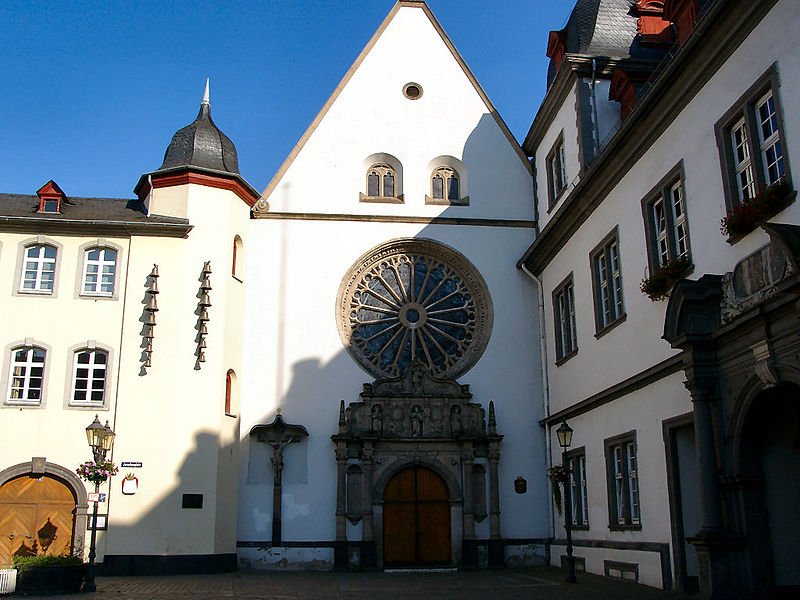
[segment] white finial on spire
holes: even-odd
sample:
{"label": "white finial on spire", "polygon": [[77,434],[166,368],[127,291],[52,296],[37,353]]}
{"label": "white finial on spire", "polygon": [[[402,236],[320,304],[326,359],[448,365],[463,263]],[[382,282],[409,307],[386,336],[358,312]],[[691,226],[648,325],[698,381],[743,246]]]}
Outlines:
{"label": "white finial on spire", "polygon": [[209,78],[207,78],[202,104],[210,105],[210,87]]}

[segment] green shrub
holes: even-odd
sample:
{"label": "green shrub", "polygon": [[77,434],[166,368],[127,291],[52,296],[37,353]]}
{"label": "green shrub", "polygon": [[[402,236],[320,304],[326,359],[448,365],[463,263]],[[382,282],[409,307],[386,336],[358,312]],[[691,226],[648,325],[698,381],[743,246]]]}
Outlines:
{"label": "green shrub", "polygon": [[14,568],[21,572],[34,567],[45,567],[64,566],[79,565],[83,563],[82,558],[75,556],[53,556],[43,555],[41,556],[13,556],[13,564]]}

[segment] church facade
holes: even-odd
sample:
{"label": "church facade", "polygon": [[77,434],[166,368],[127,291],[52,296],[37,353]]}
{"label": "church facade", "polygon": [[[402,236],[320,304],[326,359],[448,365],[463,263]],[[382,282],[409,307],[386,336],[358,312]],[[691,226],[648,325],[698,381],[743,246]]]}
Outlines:
{"label": "church facade", "polygon": [[575,432],[566,459],[574,555],[578,568],[668,589],[700,587],[715,597],[755,596],[798,585],[788,550],[799,525],[789,506],[797,476],[797,285],[798,238],[791,157],[798,154],[796,64],[790,2],[578,0],[565,29],[550,33],[548,91],[524,143],[517,143],[425,2],[399,1],[261,195],[239,173],[235,146],[212,121],[208,88],[195,121],[174,134],[160,168],[141,177],[130,200],[72,197],[51,180],[33,195],[0,194],[0,307],[9,318],[2,327],[2,436],[0,453],[0,567],[17,554],[84,553],[92,490],[73,471],[89,454],[81,431],[96,414],[117,433],[112,456],[121,472],[101,487],[99,556],[106,573],[199,572],[245,568],[340,569],[564,564],[566,540],[548,469],[563,460],[554,430],[566,421]]}

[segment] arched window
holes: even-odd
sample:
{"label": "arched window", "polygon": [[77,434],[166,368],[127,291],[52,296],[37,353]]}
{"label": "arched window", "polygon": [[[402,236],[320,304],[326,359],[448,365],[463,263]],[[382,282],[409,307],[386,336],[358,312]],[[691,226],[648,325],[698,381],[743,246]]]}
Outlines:
{"label": "arched window", "polygon": [[233,417],[236,417],[238,412],[238,402],[236,384],[236,373],[231,369],[226,372],[224,407],[225,415]]}
{"label": "arched window", "polygon": [[386,164],[375,164],[368,169],[367,176],[367,196],[370,198],[397,198],[396,188],[397,174],[394,168]]}
{"label": "arched window", "polygon": [[34,346],[22,346],[11,349],[9,377],[9,385],[6,398],[9,403],[18,404],[37,404],[41,402],[44,383],[44,378],[46,351],[42,348]]}
{"label": "arched window", "polygon": [[100,349],[85,348],[75,352],[73,361],[72,388],[70,399],[70,403],[74,405],[103,405],[105,400],[106,381],[108,362],[108,352]]}
{"label": "arched window", "polygon": [[109,247],[94,247],[86,250],[84,254],[84,261],[81,293],[86,295],[110,297],[114,294],[117,259],[117,251]]}
{"label": "arched window", "polygon": [[454,156],[442,155],[434,158],[428,164],[428,171],[430,175],[429,191],[425,195],[425,203],[429,205],[460,206],[469,206],[467,170],[463,162]]}
{"label": "arched window", "polygon": [[21,292],[35,292],[53,294],[54,288],[57,253],[56,247],[44,244],[34,244],[24,248],[24,257],[20,287]]}
{"label": "arched window", "polygon": [[241,281],[243,280],[244,271],[243,258],[244,260],[243,249],[243,243],[240,236],[236,235],[233,240],[232,253],[232,270],[231,272],[232,276]]}
{"label": "arched window", "polygon": [[441,200],[456,201],[460,200],[460,193],[459,178],[457,172],[453,169],[449,167],[439,167],[433,172],[431,180],[431,197],[435,200]]}

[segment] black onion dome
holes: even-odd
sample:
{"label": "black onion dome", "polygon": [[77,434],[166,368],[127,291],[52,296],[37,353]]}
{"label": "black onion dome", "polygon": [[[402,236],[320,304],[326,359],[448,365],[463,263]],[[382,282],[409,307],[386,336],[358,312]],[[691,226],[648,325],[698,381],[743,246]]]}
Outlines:
{"label": "black onion dome", "polygon": [[165,153],[164,160],[159,170],[186,167],[194,167],[239,174],[237,151],[233,143],[214,123],[210,113],[210,104],[205,97],[194,122],[175,133]]}

